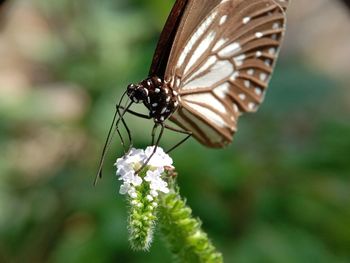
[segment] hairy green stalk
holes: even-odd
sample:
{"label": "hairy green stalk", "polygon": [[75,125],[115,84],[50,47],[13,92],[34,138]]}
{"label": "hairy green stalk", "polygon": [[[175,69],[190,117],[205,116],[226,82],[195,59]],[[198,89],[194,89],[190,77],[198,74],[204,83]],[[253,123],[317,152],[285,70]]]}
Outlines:
{"label": "hairy green stalk", "polygon": [[160,197],[159,214],[162,233],[167,241],[168,244],[171,251],[174,255],[177,262],[204,263],[219,263],[223,262],[222,254],[218,252],[209,239],[206,233],[201,228],[201,221],[198,219],[193,217],[191,209],[186,205],[186,201],[182,199],[177,188],[173,184],[170,193]]}
{"label": "hairy green stalk", "polygon": [[[116,162],[117,168],[117,174],[122,182],[119,193],[126,196],[129,203],[129,217],[128,222],[129,238],[131,246],[134,250],[148,250],[153,240],[153,236],[157,221],[159,221],[162,232],[176,261],[183,263],[223,263],[222,254],[218,252],[209,239],[207,235],[201,228],[201,221],[193,217],[191,209],[186,205],[186,201],[182,199],[179,193],[179,189],[176,183],[176,174],[172,159],[159,147],[155,153],[153,146],[142,150],[132,148],[126,156],[122,158],[118,158]],[[150,163],[139,172],[135,172],[143,165],[142,161],[153,155],[154,161]]]}
{"label": "hairy green stalk", "polygon": [[[128,226],[129,234],[129,240],[132,248],[137,251],[149,249],[153,240],[154,227],[156,223],[157,217],[156,215],[157,211],[157,197],[152,197],[150,194],[150,188],[148,184],[142,184],[136,188],[136,196],[133,198],[128,198],[130,211],[129,212]],[[139,174],[143,178],[146,172],[146,170]]]}

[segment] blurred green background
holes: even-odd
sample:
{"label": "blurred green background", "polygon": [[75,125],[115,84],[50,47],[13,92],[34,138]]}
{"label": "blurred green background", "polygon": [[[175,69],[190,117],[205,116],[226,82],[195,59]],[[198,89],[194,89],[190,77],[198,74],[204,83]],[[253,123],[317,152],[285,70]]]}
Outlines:
{"label": "blurred green background", "polygon": [[[55,1],[35,0],[12,0],[1,10],[0,33],[0,262],[138,262],[171,262],[171,257],[158,233],[149,253],[134,252],[129,248],[126,226],[127,213],[124,198],[117,193],[119,186],[113,167],[114,160],[121,155],[120,143],[116,140],[107,157],[103,179],[95,189],[92,185],[105,136],[109,127],[116,101],[129,83],[138,81],[146,77],[159,33],[172,5],[173,0],[59,0]],[[192,139],[172,153],[178,172],[181,191],[218,248],[225,255],[226,262],[255,263],[350,262],[350,60],[350,22],[348,10],[339,2],[322,0],[294,0],[289,15],[289,29],[281,56],[265,102],[258,113],[241,118],[238,132],[232,145],[226,149],[214,150],[204,148]],[[129,116],[127,120],[138,148],[149,144],[152,123]],[[177,135],[167,133],[161,143],[165,148],[180,139]]]}

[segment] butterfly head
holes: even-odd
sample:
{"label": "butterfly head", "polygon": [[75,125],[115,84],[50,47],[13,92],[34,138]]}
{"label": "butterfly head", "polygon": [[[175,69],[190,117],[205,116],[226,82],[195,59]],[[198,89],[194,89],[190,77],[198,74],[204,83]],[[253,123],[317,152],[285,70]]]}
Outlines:
{"label": "butterfly head", "polygon": [[127,89],[127,94],[130,99],[135,103],[143,103],[149,111],[149,117],[154,119],[155,123],[161,123],[165,121],[171,114],[175,112],[179,105],[179,95],[176,91],[172,90],[170,86],[159,78],[155,76],[146,79],[137,84],[130,84]]}
{"label": "butterfly head", "polygon": [[129,84],[127,88],[127,94],[130,99],[134,102],[136,103],[140,103],[146,101],[148,96],[148,89],[146,88],[141,84]]}

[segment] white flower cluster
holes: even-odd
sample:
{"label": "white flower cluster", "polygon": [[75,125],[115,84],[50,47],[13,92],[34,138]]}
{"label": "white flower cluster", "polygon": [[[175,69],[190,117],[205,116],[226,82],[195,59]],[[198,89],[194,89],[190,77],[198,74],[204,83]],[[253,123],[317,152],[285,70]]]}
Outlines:
{"label": "white flower cluster", "polygon": [[135,187],[140,186],[144,182],[149,183],[150,187],[150,193],[147,197],[148,201],[152,201],[154,197],[158,196],[158,192],[168,193],[169,191],[168,184],[160,177],[164,171],[164,167],[168,166],[172,167],[173,160],[166,154],[162,148],[158,146],[155,153],[152,157],[147,165],[150,167],[146,174],[147,175],[143,178],[136,174],[135,173],[146,161],[151,155],[154,149],[154,146],[150,146],[143,150],[132,148],[129,153],[125,156],[121,158],[117,159],[115,164],[117,167],[117,175],[119,176],[119,180],[123,181],[123,184],[121,185],[119,193],[124,195],[127,194],[133,199],[137,198],[137,193]]}

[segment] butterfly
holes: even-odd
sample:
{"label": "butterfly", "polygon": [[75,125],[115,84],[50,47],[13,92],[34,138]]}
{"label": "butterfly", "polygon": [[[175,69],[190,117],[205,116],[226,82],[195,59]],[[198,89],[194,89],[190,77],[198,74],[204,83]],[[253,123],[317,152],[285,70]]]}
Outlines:
{"label": "butterfly", "polygon": [[[192,136],[205,146],[213,148],[221,148],[231,143],[234,134],[237,130],[238,119],[241,114],[247,112],[255,112],[263,101],[269,81],[275,65],[286,28],[286,10],[289,4],[289,0],[177,0],[174,5],[161,34],[152,62],[148,78],[136,84],[130,84],[122,98],[127,95],[131,102],[124,107],[118,105],[116,114],[120,117],[116,122],[118,127],[120,120],[126,128],[123,118],[124,114],[128,112],[143,118],[153,119],[155,124],[152,134],[154,144],[155,129],[160,126],[161,130],[155,145],[157,146],[165,127],[188,135],[177,146]],[[130,110],[131,105],[135,103],[143,103],[150,114],[144,115]],[[164,124],[168,120],[176,124],[180,129]]]}

